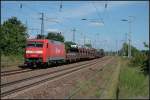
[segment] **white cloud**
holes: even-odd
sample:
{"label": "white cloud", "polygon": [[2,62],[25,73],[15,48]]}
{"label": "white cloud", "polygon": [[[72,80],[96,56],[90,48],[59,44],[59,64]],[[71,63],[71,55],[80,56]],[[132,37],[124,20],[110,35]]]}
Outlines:
{"label": "white cloud", "polygon": [[91,22],[90,25],[95,26],[104,26],[104,23],[100,22]]}
{"label": "white cloud", "polygon": [[55,24],[63,22],[62,21],[62,19],[54,18],[47,18],[45,19],[47,23],[48,22],[51,24]]}
{"label": "white cloud", "polygon": [[47,32],[62,32],[58,29],[46,29]]}

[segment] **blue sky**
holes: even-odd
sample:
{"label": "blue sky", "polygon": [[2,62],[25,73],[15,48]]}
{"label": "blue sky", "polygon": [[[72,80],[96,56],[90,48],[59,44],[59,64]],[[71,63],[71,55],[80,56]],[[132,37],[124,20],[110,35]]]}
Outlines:
{"label": "blue sky", "polygon": [[[35,38],[36,34],[40,33],[41,24],[41,20],[39,18],[41,17],[40,12],[43,12],[45,17],[44,26],[44,34],[46,34],[50,31],[53,31],[62,32],[64,36],[66,41],[71,41],[72,39],[72,29],[76,27],[75,38],[76,42],[79,44],[84,44],[84,38],[86,43],[87,43],[91,42],[94,47],[97,48],[103,48],[106,50],[113,50],[120,49],[123,42],[126,38],[126,33],[129,33],[129,24],[130,23],[121,21],[121,19],[129,19],[129,16],[135,16],[132,18],[131,29],[132,45],[133,45],[139,49],[145,49],[143,45],[143,41],[149,43],[149,2],[147,1],[91,1],[63,1],[62,4],[62,8],[60,12],[60,7],[61,1],[33,1],[35,2],[27,1],[18,1],[20,2],[12,1],[2,1],[1,8],[1,23],[6,20],[12,16],[15,16],[30,28],[39,29],[37,30],[28,30],[29,34],[30,34],[30,38]],[[20,8],[20,4],[22,4],[22,8]],[[106,3],[107,5],[106,9],[105,7]],[[88,19],[86,20],[80,20],[82,19]]]}

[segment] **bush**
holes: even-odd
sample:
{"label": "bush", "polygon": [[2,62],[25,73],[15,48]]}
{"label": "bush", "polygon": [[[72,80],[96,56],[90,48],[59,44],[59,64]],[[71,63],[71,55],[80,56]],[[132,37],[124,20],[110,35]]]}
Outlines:
{"label": "bush", "polygon": [[142,52],[138,52],[140,53],[136,53],[133,58],[132,58],[130,62],[131,66],[136,66],[136,67],[140,66],[141,68],[141,72],[142,70],[144,74],[148,74],[149,70],[149,65],[148,54],[144,52],[145,53]]}
{"label": "bush", "polygon": [[142,72],[143,71],[145,75],[148,75],[149,73],[149,61],[148,57],[143,61],[143,65],[141,67]]}
{"label": "bush", "polygon": [[135,65],[140,66],[142,65],[146,58],[146,55],[141,53],[137,53],[131,60],[131,64]]}
{"label": "bush", "polygon": [[11,67],[21,65],[24,63],[24,57],[21,55],[11,55],[7,56],[5,55],[1,55],[1,67]]}

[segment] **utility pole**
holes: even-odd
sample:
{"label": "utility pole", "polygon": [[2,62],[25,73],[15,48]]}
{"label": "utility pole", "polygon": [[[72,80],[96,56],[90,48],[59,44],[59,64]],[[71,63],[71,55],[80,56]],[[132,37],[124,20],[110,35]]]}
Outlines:
{"label": "utility pole", "polygon": [[28,23],[26,18],[25,24],[27,28],[28,27]]}
{"label": "utility pole", "polygon": [[72,31],[73,31],[73,42],[75,42],[75,33],[76,29],[74,27]]}
{"label": "utility pole", "polygon": [[[128,33],[125,33],[125,39],[124,40],[126,41],[124,41],[127,45],[128,43]],[[123,49],[123,56],[125,56],[126,55],[125,46]],[[128,50],[127,55],[129,53],[129,49]],[[128,49],[129,47],[129,46],[128,44]],[[123,44],[123,46],[124,46],[124,45]]]}
{"label": "utility pole", "polygon": [[39,13],[43,16],[39,19],[41,20],[41,37],[42,35],[44,39],[44,13]]}
{"label": "utility pole", "polygon": [[82,42],[84,46],[85,44],[85,38],[86,38],[85,34],[81,33],[81,39],[83,36],[83,42]]}
{"label": "utility pole", "polygon": [[28,23],[26,18],[25,25],[27,28],[27,34],[28,32]]}
{"label": "utility pole", "polygon": [[61,0],[59,11],[61,12],[62,6],[62,2]]}
{"label": "utility pole", "polygon": [[91,43],[91,39],[89,39],[89,43],[87,44],[93,45]]}
{"label": "utility pole", "polygon": [[[27,28],[27,34],[29,34],[28,31],[29,33],[28,29],[28,25],[27,18],[25,24]],[[30,35],[29,36],[30,38]]]}
{"label": "utility pole", "polygon": [[125,43],[127,43],[128,39],[128,35],[129,34],[125,33]]}
{"label": "utility pole", "polygon": [[116,55],[118,55],[118,41],[116,39]]}
{"label": "utility pole", "polygon": [[120,56],[124,56],[124,51],[125,53],[124,49],[124,45],[125,39],[123,37],[123,40],[120,40],[121,45],[122,49],[119,50],[121,50],[120,55]]}
{"label": "utility pole", "polygon": [[81,32],[81,45],[82,44],[84,43],[84,39],[83,41],[82,38],[84,38],[83,32]]}
{"label": "utility pole", "polygon": [[129,18],[129,58],[131,58],[131,18]]}
{"label": "utility pole", "polygon": [[96,47],[97,43],[96,37],[94,41],[96,42],[94,42],[95,46],[96,49],[97,45]]}
{"label": "utility pole", "polygon": [[84,44],[85,46],[85,41],[86,37],[84,34]]}
{"label": "utility pole", "polygon": [[96,44],[97,49],[98,47],[98,45],[99,41],[98,43],[99,39],[99,33],[97,33],[96,36],[97,38],[95,39],[97,39],[95,44]]}

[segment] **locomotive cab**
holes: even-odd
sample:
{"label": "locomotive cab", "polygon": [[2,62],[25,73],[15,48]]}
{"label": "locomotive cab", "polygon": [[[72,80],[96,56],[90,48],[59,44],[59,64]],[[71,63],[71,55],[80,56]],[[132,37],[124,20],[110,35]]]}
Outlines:
{"label": "locomotive cab", "polygon": [[25,65],[30,66],[41,64],[42,64],[43,60],[44,60],[43,57],[44,53],[44,49],[46,45],[44,42],[44,41],[29,40],[27,43],[25,51]]}

